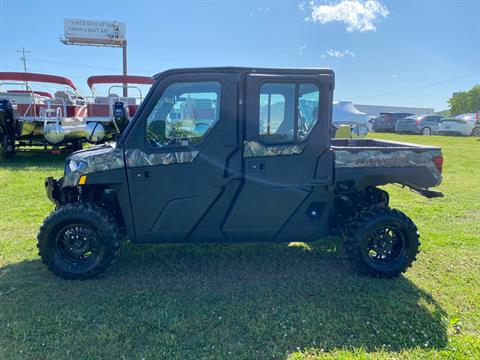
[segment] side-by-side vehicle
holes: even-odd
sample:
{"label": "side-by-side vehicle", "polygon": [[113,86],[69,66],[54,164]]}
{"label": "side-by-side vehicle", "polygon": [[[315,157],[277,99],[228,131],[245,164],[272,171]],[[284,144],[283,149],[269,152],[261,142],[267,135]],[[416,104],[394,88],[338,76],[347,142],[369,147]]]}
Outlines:
{"label": "side-by-side vehicle", "polygon": [[441,148],[372,139],[330,139],[334,75],[332,70],[314,69],[276,69],[221,67],[170,70],[158,74],[148,95],[117,142],[75,152],[68,157],[63,178],[46,180],[47,195],[57,208],[45,219],[38,235],[39,253],[45,265],[58,276],[69,279],[88,279],[102,274],[117,258],[122,241],[127,238],[133,243],[264,242],[316,241],[328,234],[343,234],[346,252],[356,269],[376,276],[393,277],[405,271],[415,259],[419,248],[419,236],[415,224],[403,213],[389,207],[389,194],[377,187],[395,182],[429,198],[443,195],[428,188],[440,185],[443,160]]}

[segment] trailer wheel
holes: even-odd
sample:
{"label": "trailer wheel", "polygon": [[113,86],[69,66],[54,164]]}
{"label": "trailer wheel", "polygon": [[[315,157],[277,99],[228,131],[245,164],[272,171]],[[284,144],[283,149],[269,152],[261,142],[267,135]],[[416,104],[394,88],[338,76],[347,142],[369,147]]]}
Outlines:
{"label": "trailer wheel", "polygon": [[417,228],[411,219],[398,210],[387,208],[375,208],[362,211],[351,221],[344,236],[345,250],[353,265],[359,272],[379,277],[393,278],[399,275],[407,270],[416,259],[420,243]]}
{"label": "trailer wheel", "polygon": [[73,140],[71,144],[71,148],[72,152],[78,151],[83,149],[83,145],[81,141],[79,140]]}
{"label": "trailer wheel", "polygon": [[37,236],[38,242],[39,255],[48,269],[61,278],[73,280],[84,280],[100,276],[115,262],[121,246],[121,237],[119,229],[113,218],[101,207],[86,203],[71,203],[59,207],[46,218]]}
{"label": "trailer wheel", "polygon": [[1,148],[2,158],[6,160],[7,160],[11,159],[14,155],[15,151],[15,140],[10,137],[2,132],[2,130],[0,127],[0,135],[3,139],[1,144]]}

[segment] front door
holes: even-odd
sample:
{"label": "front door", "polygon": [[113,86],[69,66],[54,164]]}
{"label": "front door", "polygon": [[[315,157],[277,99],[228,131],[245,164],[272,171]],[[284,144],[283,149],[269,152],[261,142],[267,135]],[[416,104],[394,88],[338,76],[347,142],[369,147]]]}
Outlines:
{"label": "front door", "polygon": [[189,74],[171,73],[158,81],[139,113],[125,140],[125,153],[130,191],[130,197],[137,242],[175,242],[205,238],[220,241],[224,238],[220,230],[222,217],[206,215],[222,211],[230,203],[240,184],[234,175],[241,170],[241,143],[238,137],[238,122],[237,105],[239,75],[218,73],[206,74],[195,73]]}
{"label": "front door", "polygon": [[305,74],[293,75],[249,74],[246,79],[246,114],[244,119],[246,130],[243,147],[243,166],[244,182],[223,229],[231,241],[300,241],[318,238],[327,230],[328,204],[332,199],[332,192],[330,187],[333,182],[333,154],[329,149],[329,134],[333,81],[333,74]]}

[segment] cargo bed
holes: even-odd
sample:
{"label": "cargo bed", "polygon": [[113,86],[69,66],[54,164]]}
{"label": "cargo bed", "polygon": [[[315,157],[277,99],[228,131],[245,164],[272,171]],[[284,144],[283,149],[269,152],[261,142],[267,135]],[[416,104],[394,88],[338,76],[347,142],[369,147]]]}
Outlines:
{"label": "cargo bed", "polygon": [[376,186],[391,183],[395,183],[421,189],[437,186],[441,183],[441,174],[443,161],[441,149],[437,147],[400,142],[371,139],[331,139],[331,147],[335,155],[335,172],[336,186],[338,190],[354,188],[360,189],[370,185]]}

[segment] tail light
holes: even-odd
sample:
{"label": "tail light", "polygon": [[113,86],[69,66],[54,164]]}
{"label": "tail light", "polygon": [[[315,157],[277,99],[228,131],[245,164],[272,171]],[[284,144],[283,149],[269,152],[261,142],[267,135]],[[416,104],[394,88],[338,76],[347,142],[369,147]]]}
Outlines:
{"label": "tail light", "polygon": [[439,155],[441,156],[434,156],[432,160],[440,174],[442,173],[443,165],[444,161],[443,156]]}
{"label": "tail light", "polygon": [[416,121],[416,125],[420,125],[421,121],[422,120],[416,120],[415,123]]}

